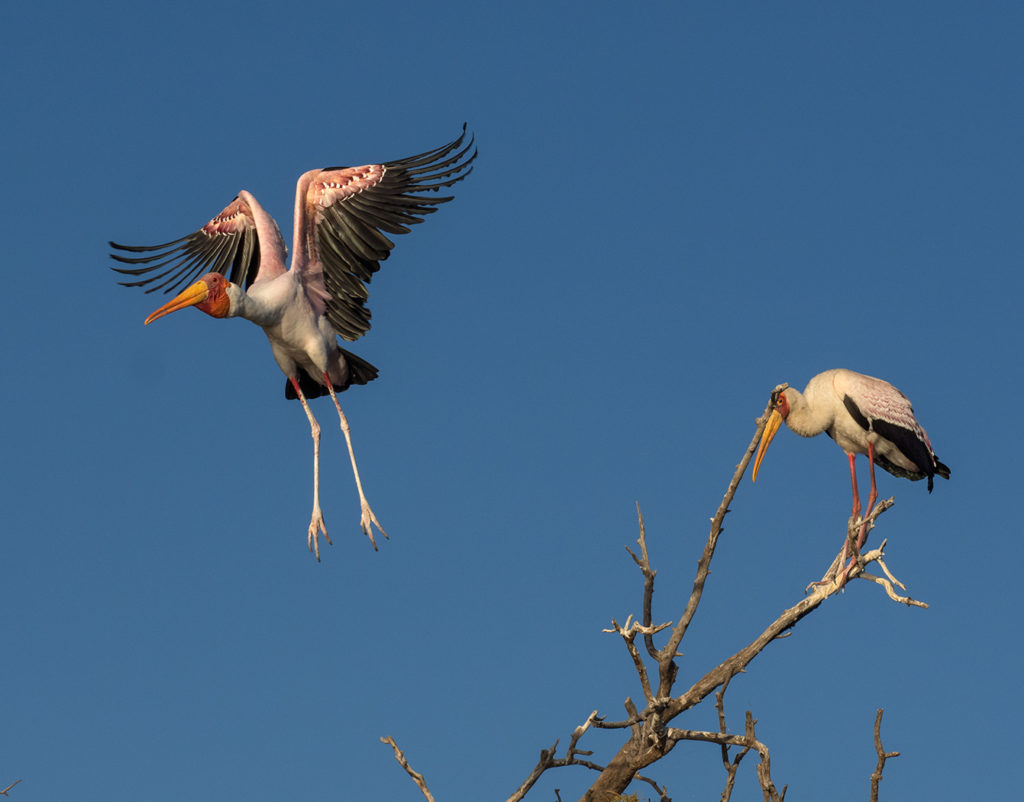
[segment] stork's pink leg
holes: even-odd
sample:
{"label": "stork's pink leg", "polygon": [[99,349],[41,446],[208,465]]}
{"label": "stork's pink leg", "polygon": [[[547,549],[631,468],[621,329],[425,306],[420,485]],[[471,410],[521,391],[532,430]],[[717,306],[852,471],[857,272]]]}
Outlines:
{"label": "stork's pink leg", "polygon": [[332,545],[331,541],[326,529],[319,503],[319,460],[320,428],[295,377],[288,377],[301,403],[310,423],[314,447],[314,471],[313,508],[309,527],[307,544],[309,548],[320,562],[318,542],[318,536],[322,533],[328,543]]}
{"label": "stork's pink leg", "polygon": [[345,436],[361,505],[361,529],[369,538],[374,549],[377,550],[377,546],[372,529],[372,524],[376,526],[385,539],[388,539],[388,535],[383,529],[369,505],[364,493],[359,475],[353,448],[348,421],[341,408],[332,384],[328,374],[324,372],[323,377],[339,416],[341,430]]}
{"label": "stork's pink leg", "polygon": [[861,509],[861,505],[857,480],[855,464],[855,454],[849,453],[848,456],[851,478],[852,490],[852,517],[855,518],[859,515]]}
{"label": "stork's pink leg", "polygon": [[[866,508],[856,546],[858,554],[866,541],[868,529],[867,519],[870,515],[877,499],[877,488],[875,478],[874,450],[873,443],[869,441],[868,446],[868,454],[870,478],[870,489]],[[839,587],[842,588],[845,584],[847,576],[854,563],[854,558],[844,569],[839,580]],[[852,474],[853,478],[855,505],[853,515],[855,519],[859,513],[859,496],[856,490],[856,477]],[[844,543],[843,556],[844,561],[849,544],[849,537]],[[851,474],[854,457],[850,454]]]}
{"label": "stork's pink leg", "polygon": [[857,546],[858,550],[864,545],[867,535],[867,524],[866,519],[870,516],[877,498],[877,489],[875,479],[875,475],[874,452],[873,443],[869,441],[868,446],[868,455],[871,483],[866,511],[864,515],[865,522],[862,527]]}
{"label": "stork's pink leg", "polygon": [[[857,480],[855,464],[855,453],[847,454],[850,468],[852,491],[852,503],[851,522],[856,521],[861,512],[861,505]],[[845,563],[849,548],[850,537],[848,528],[848,532],[844,540],[839,562],[840,566]],[[843,569],[838,579],[839,589],[844,586],[849,572],[853,564],[852,558],[849,564]],[[873,483],[873,473],[872,475],[872,485]]]}

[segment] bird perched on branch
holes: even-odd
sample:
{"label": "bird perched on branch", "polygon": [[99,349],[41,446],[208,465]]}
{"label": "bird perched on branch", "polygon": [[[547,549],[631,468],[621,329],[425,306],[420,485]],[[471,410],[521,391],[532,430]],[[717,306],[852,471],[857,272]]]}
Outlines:
{"label": "bird perched on branch", "polygon": [[[915,480],[927,479],[928,491],[932,492],[934,475],[949,479],[950,469],[937,458],[925,431],[916,418],[910,400],[889,382],[845,369],[835,369],[820,373],[811,379],[803,393],[784,384],[774,390],[771,399],[772,412],[763,430],[752,474],[755,481],[767,449],[784,421],[791,430],[804,437],[813,437],[825,431],[846,454],[849,462],[853,497],[852,515],[855,520],[862,510],[857,484],[855,455],[863,454],[868,456],[871,483],[864,520],[869,516],[878,497],[874,469],[875,463],[895,476]],[[867,538],[867,523],[862,526],[857,545],[858,550]]]}
{"label": "bird perched on branch", "polygon": [[112,268],[135,279],[121,284],[171,292],[189,283],[185,289],[146,318],[145,324],[191,305],[216,318],[243,317],[264,329],[276,361],[286,377],[286,398],[299,400],[309,421],[314,447],[313,509],[306,542],[319,561],[319,534],[330,543],[319,501],[319,426],[306,399],[329,394],[336,408],[348,448],[361,506],[361,528],[376,549],[372,525],[387,536],[365,498],[355,459],[348,423],[336,396],[353,384],[365,384],[377,377],[377,368],[338,345],[338,336],[352,342],[371,328],[367,285],[395,244],[384,234],[403,234],[453,197],[438,194],[468,176],[477,153],[464,125],[462,135],[449,144],[405,159],[356,167],[334,167],[308,171],[298,179],[294,213],[293,258],[286,269],[287,250],[276,222],[248,191],[241,191],[229,205],[197,231],[159,246],[128,246],[111,242],[113,260],[132,266]]}

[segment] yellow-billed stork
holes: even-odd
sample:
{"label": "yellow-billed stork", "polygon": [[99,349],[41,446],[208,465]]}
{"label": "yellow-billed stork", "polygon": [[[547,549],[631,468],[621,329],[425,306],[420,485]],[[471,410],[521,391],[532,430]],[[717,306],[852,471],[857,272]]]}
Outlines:
{"label": "yellow-billed stork", "polygon": [[[763,430],[752,474],[755,481],[766,451],[783,422],[794,432],[804,437],[813,437],[825,431],[848,456],[853,496],[852,515],[855,520],[861,512],[855,465],[855,454],[863,454],[868,456],[871,485],[864,519],[871,513],[877,497],[874,467],[876,463],[891,474],[913,480],[927,479],[928,491],[932,492],[934,475],[949,479],[950,469],[936,457],[926,432],[916,418],[910,400],[889,382],[845,369],[835,369],[820,373],[811,379],[802,393],[790,387],[772,393],[771,402],[772,412]],[[857,547],[862,547],[867,533],[865,524],[861,529]]]}
{"label": "yellow-billed stork", "polygon": [[286,376],[286,398],[299,400],[309,421],[314,447],[313,509],[306,543],[319,562],[319,533],[330,543],[319,501],[319,426],[306,399],[329,394],[334,402],[347,443],[361,505],[361,528],[377,549],[371,524],[387,537],[365,498],[356,464],[348,423],[335,394],[354,384],[366,384],[379,375],[375,367],[339,346],[337,337],[352,341],[370,329],[367,285],[395,244],[382,233],[401,234],[453,197],[436,194],[467,177],[477,153],[464,125],[461,136],[445,146],[405,159],[356,167],[335,167],[308,171],[298,179],[294,215],[293,258],[286,270],[287,250],[276,223],[249,192],[242,190],[226,208],[197,231],[176,240],[157,246],[127,246],[111,242],[114,260],[137,267],[113,269],[138,278],[124,286],[150,286],[146,293],[161,289],[168,293],[194,280],[180,294],[148,316],[145,323],[192,305],[215,318],[242,317],[263,328],[277,363]]}

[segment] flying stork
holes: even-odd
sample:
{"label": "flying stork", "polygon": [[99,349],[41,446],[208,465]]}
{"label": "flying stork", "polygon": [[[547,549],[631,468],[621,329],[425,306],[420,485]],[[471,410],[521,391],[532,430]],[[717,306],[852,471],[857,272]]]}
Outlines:
{"label": "flying stork", "polygon": [[348,423],[336,396],[353,384],[364,385],[378,376],[376,367],[339,346],[338,337],[352,342],[370,330],[367,285],[395,244],[384,234],[403,234],[453,197],[438,195],[470,174],[477,153],[464,125],[461,136],[447,145],[405,159],[356,167],[334,167],[308,171],[298,179],[294,213],[293,255],[290,267],[286,268],[287,249],[275,221],[249,192],[243,190],[222,211],[194,233],[157,246],[129,246],[110,242],[116,262],[134,266],[112,268],[137,279],[120,283],[169,293],[187,284],[185,289],[146,318],[145,324],[191,305],[216,318],[243,317],[261,327],[269,340],[275,360],[286,376],[285,395],[300,402],[310,424],[314,448],[313,507],[306,543],[319,562],[319,534],[331,544],[319,503],[319,454],[320,428],[306,399],[330,394],[346,439],[361,506],[361,527],[376,550],[373,525],[388,538],[368,503],[359,477]]}
{"label": "flying stork", "polygon": [[[784,421],[791,430],[804,437],[812,437],[824,432],[846,453],[849,463],[853,496],[852,515],[855,520],[861,512],[855,465],[855,454],[863,454],[868,456],[871,483],[864,520],[870,515],[877,497],[874,467],[876,463],[891,474],[916,481],[927,477],[928,492],[932,492],[934,475],[949,479],[950,469],[936,457],[926,432],[916,418],[910,401],[901,391],[887,381],[844,369],[833,369],[813,376],[803,393],[789,387],[773,392],[771,399],[772,412],[762,434],[752,474],[755,481],[766,451]],[[862,526],[857,545],[858,551],[868,536],[866,522]]]}

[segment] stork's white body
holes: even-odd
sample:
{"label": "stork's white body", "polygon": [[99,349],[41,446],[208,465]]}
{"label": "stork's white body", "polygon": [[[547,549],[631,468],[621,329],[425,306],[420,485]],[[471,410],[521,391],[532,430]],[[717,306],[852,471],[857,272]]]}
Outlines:
{"label": "stork's white body", "polygon": [[791,430],[804,437],[813,437],[825,431],[845,453],[867,455],[871,446],[875,455],[908,473],[921,474],[921,468],[914,462],[892,441],[883,436],[871,425],[867,430],[852,415],[844,399],[851,400],[869,422],[884,421],[904,431],[924,444],[934,460],[927,434],[915,418],[910,400],[889,382],[845,369],[833,369],[818,374],[811,379],[802,394],[787,389],[786,394],[791,410],[784,420]]}
{"label": "stork's white body", "polygon": [[362,508],[361,527],[376,549],[371,523],[384,534],[363,493],[348,426],[336,395],[352,384],[365,384],[378,376],[376,368],[338,345],[338,339],[355,340],[370,330],[367,284],[395,245],[382,233],[402,234],[452,197],[438,197],[438,190],[453,186],[470,174],[476,153],[463,125],[463,135],[447,145],[405,159],[356,167],[335,167],[309,171],[300,176],[296,188],[292,263],[286,269],[287,251],[278,226],[250,192],[242,190],[229,205],[196,232],[158,246],[128,246],[112,243],[114,260],[131,266],[114,270],[141,279],[123,283],[168,292],[208,272],[147,318],[146,323],[191,305],[217,318],[242,317],[262,327],[270,343],[275,360],[287,378],[286,397],[299,399],[309,421],[314,444],[314,500],[307,544],[319,560],[318,534],[327,535],[319,503],[319,426],[306,400],[327,391],[336,407],[347,444]]}
{"label": "stork's white body", "polygon": [[323,384],[322,377],[326,371],[335,385],[347,385],[348,367],[337,344],[337,334],[324,316],[315,313],[294,271],[288,271],[273,278],[254,282],[246,293],[234,285],[227,291],[232,301],[230,316],[240,316],[260,326],[268,339],[276,362],[286,377],[296,376],[299,369]]}

